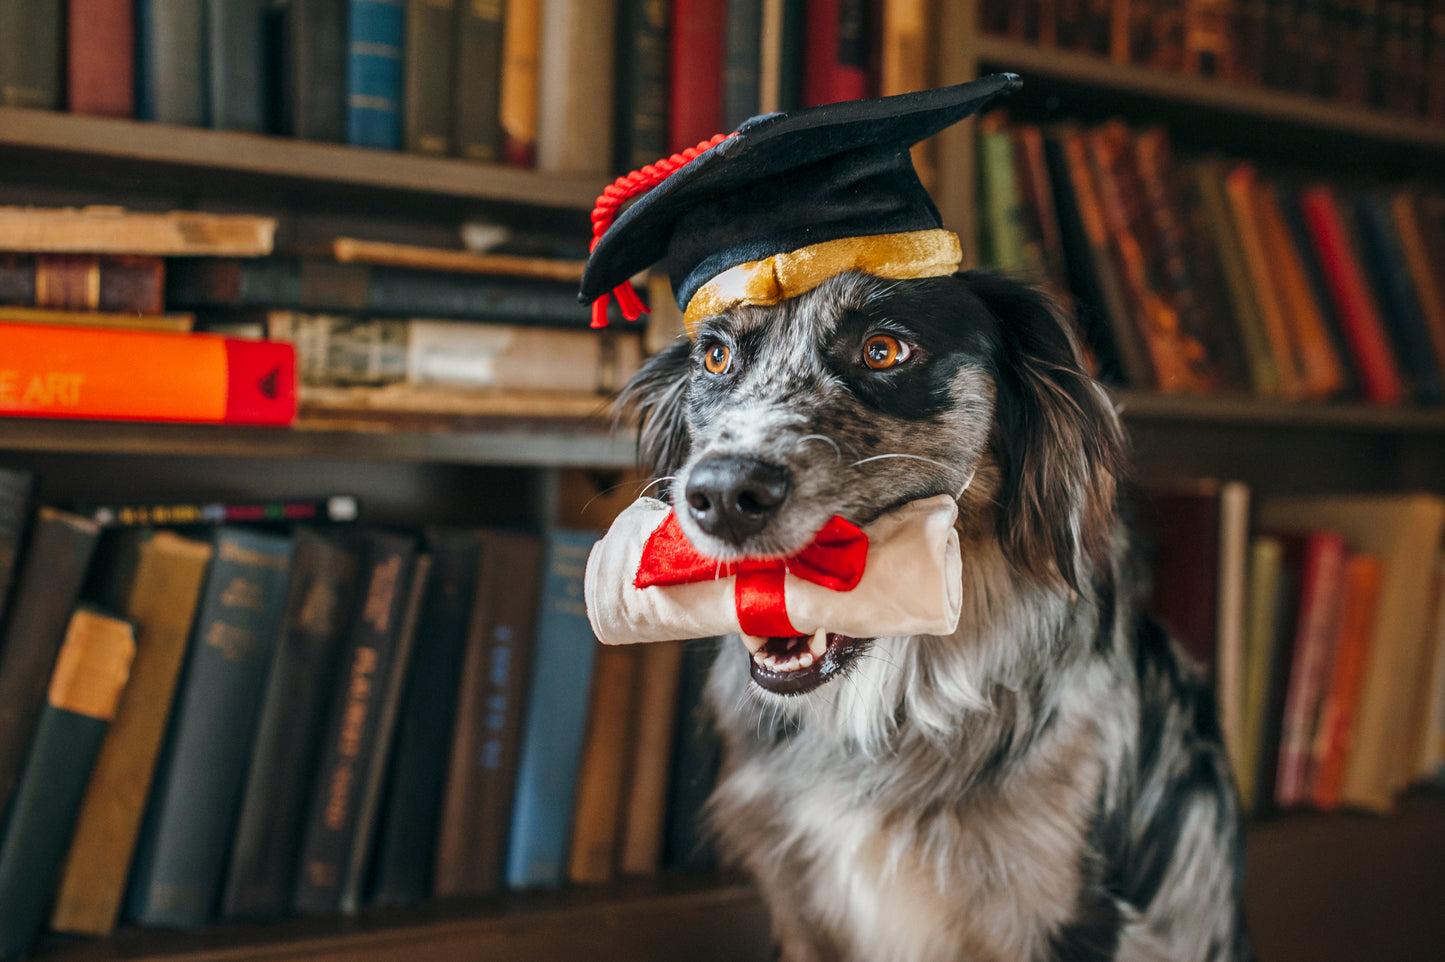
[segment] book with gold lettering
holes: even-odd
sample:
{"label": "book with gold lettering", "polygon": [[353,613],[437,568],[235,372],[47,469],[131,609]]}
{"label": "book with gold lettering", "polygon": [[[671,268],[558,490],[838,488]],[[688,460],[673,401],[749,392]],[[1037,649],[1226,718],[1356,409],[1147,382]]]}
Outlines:
{"label": "book with gold lettering", "polygon": [[379,750],[383,716],[394,673],[402,671],[401,644],[418,552],[412,536],[371,529],[364,533],[355,604],[328,720],[321,732],[320,753],[301,839],[292,906],[297,913],[316,914],[339,911],[350,878],[353,845],[357,837],[365,789],[373,780],[372,769],[385,761]]}
{"label": "book with gold lettering", "polygon": [[126,915],[140,924],[185,928],[201,926],[212,918],[218,898],[272,649],[281,625],[294,547],[290,537],[236,527],[221,527],[215,532],[213,559],[198,608],[183,679],[176,696],[162,758],[156,772],[127,897]]}
{"label": "book with gold lettering", "polygon": [[13,959],[25,956],[43,920],[96,755],[126,683],[136,648],[131,622],[82,607],[72,615],[50,680],[45,703],[0,841],[0,958]]}
{"label": "book with gold lettering", "polygon": [[4,307],[0,309],[0,340],[6,347],[0,358],[0,415],[36,417],[288,425],[296,414],[295,350],[291,344],[230,338],[214,335],[83,328],[6,322]]}

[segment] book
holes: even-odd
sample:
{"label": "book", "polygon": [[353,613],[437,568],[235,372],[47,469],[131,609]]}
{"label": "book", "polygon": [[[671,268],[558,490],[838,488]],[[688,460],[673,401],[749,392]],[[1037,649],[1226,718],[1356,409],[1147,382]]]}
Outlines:
{"label": "book", "polygon": [[563,882],[587,712],[587,703],[597,646],[587,619],[582,589],[587,556],[597,536],[590,532],[554,528],[548,532],[532,666],[518,748],[516,784],[506,865],[506,885],[516,889],[557,885]]}
{"label": "book", "polygon": [[107,503],[103,504],[82,503],[79,507],[82,512],[104,528],[121,528],[155,525],[215,525],[246,522],[300,522],[321,520],[338,523],[356,521],[361,507],[356,498],[348,495],[337,495],[322,499],[305,499],[258,502],[212,502],[208,503],[180,502],[144,504]]}
{"label": "book", "polygon": [[672,5],[670,70],[667,141],[669,150],[675,153],[694,146],[722,131],[723,38],[726,31],[726,0],[677,0]]}
{"label": "book", "polygon": [[302,385],[339,386],[402,384],[421,387],[608,393],[620,389],[642,364],[641,332],[633,330],[559,330],[455,321],[373,319],[294,313],[286,317],[287,338],[296,346],[298,373]]}
{"label": "book", "polygon": [[384,806],[385,815],[377,837],[372,900],[377,905],[400,906],[419,902],[431,894],[435,850],[455,718],[469,618],[474,602],[482,539],[476,530],[433,527],[425,532],[425,544],[434,561],[417,635],[425,641],[415,650],[399,717]]}
{"label": "book", "polygon": [[722,130],[736,130],[746,120],[759,114],[761,59],[762,0],[727,0],[726,28],[723,47]]}
{"label": "book", "polygon": [[542,0],[508,0],[503,23],[503,54],[498,111],[502,135],[502,154],[504,162],[512,166],[529,167],[534,165],[537,139],[539,62],[541,38]]}
{"label": "book", "polygon": [[1426,656],[1424,652],[1434,567],[1445,525],[1445,501],[1431,494],[1275,496],[1260,501],[1259,523],[1280,530],[1326,527],[1342,533],[1355,551],[1377,556],[1384,567],[1376,618],[1371,632],[1350,753],[1340,792],[1341,804],[1377,811],[1387,811],[1409,775],[1419,734],[1409,732],[1404,707],[1413,703]]}
{"label": "book", "polygon": [[433,890],[438,897],[490,894],[501,887],[512,817],[523,710],[530,677],[544,555],[542,538],[531,534],[490,530],[481,532],[480,560],[460,671],[456,707],[435,848]]}
{"label": "book", "polygon": [[637,170],[668,154],[669,68],[669,30],[672,14],[671,5],[650,0],[618,0],[617,94],[615,98],[614,169],[621,171]]}
{"label": "book", "polygon": [[1005,126],[1003,114],[993,113],[980,120],[977,131],[979,187],[983,207],[979,221],[979,248],[981,261],[991,267],[1033,280],[1041,273],[1037,258],[1027,256],[1022,199],[1014,155],[1014,143]]}
{"label": "book", "polygon": [[159,258],[68,254],[0,254],[0,304],[64,310],[95,310],[158,315],[162,309],[164,263]]}
{"label": "book", "polygon": [[869,41],[871,34],[867,22],[867,3],[863,0],[804,0],[806,24],[803,51],[803,106],[810,106],[866,98],[869,94]]}
{"label": "book", "polygon": [[1341,621],[1340,603],[1345,589],[1346,542],[1340,533],[1319,528],[1299,535],[1290,545],[1299,577],[1295,634],[1290,643],[1291,656],[1278,750],[1279,756],[1275,784],[1269,787],[1279,808],[1287,808],[1307,803],[1314,776],[1311,751],[1337,648]]}
{"label": "book", "polygon": [[500,14],[501,3],[485,4],[462,3],[462,14],[458,15],[456,0],[405,0],[405,51],[403,62],[403,142],[406,150],[420,154],[444,155],[452,151],[454,123],[461,116],[453,112],[453,81],[455,75],[458,100],[462,100],[476,80],[465,75],[462,71],[471,67],[481,51],[462,50],[462,37],[473,28],[471,10],[493,8]]}
{"label": "book", "polygon": [[608,31],[615,29],[616,0],[543,0],[541,29],[542,57],[539,63],[536,168],[549,173],[605,175],[611,172],[614,92],[615,46],[610,32],[601,37],[595,35],[600,24]]}
{"label": "book", "polygon": [[124,905],[125,917],[141,925],[193,928],[211,921],[219,898],[266,677],[283,615],[294,545],[289,537],[228,525],[213,534],[213,554],[190,637],[183,677],[177,690],[161,760],[156,769]]}
{"label": "book", "polygon": [[[261,256],[271,253],[277,221],[272,217],[244,214],[229,214],[179,210],[164,212],[134,211],[119,207],[97,205],[76,208],[0,207],[0,249],[28,253],[51,253],[87,255],[117,255],[116,259],[100,259],[101,287],[106,286],[105,275],[128,267],[162,277],[160,262],[142,259],[167,256]],[[119,304],[111,309],[131,312],[160,313],[158,290],[147,300]],[[104,293],[85,307],[106,309],[103,303],[116,300]]]}
{"label": "book", "polygon": [[1410,191],[1398,191],[1391,199],[1391,209],[1404,263],[1415,291],[1437,365],[1445,369],[1445,258],[1438,258],[1438,264],[1432,260],[1431,242],[1427,235],[1418,195]]}
{"label": "book", "polygon": [[36,511],[15,576],[12,598],[0,638],[0,819],[4,814],[44,703],[46,679],[51,675],[71,613],[75,607],[99,533],[99,527],[87,519],[42,504]]}
{"label": "book", "polygon": [[66,106],[69,112],[84,115],[128,118],[135,115],[134,79],[135,37],[134,0],[68,0],[66,26],[65,86]]}
{"label": "book", "polygon": [[1438,781],[1445,762],[1445,552],[1436,564],[1435,599],[1429,635],[1433,652],[1433,662],[1424,690],[1421,746],[1416,769],[1417,777],[1425,781]]}
{"label": "book", "polygon": [[179,335],[138,331],[89,329],[0,323],[0,335],[7,347],[0,365],[0,414],[35,417],[174,421],[286,425],[295,418],[295,352],[290,344],[244,340],[204,334]]}
{"label": "book", "polygon": [[300,139],[329,142],[345,141],[347,112],[346,95],[347,57],[346,32],[349,0],[288,0],[281,13],[280,130]]}
{"label": "book", "polygon": [[[882,4],[876,27],[881,39],[878,44],[878,95],[885,96],[924,90],[934,86],[929,77],[930,61],[930,3],[926,0],[891,0]],[[936,186],[937,166],[933,151],[926,142],[911,147],[912,158],[920,180],[931,193]]]}
{"label": "book", "polygon": [[712,868],[718,861],[712,835],[706,823],[706,803],[716,782],[721,764],[721,740],[713,726],[705,694],[708,675],[725,639],[712,638],[685,641],[679,680],[677,722],[671,766],[672,776],[668,791],[663,854],[663,863],[666,868],[700,871]]}
{"label": "book", "polygon": [[461,320],[482,320],[564,327],[590,327],[590,311],[578,303],[575,284],[540,282],[528,279],[355,263],[337,263],[312,258],[278,257],[254,260],[220,259],[176,261],[171,265],[166,292],[168,305],[180,309],[263,308]]}
{"label": "book", "polygon": [[338,262],[404,267],[462,273],[497,275],[506,277],[580,283],[586,261],[559,258],[486,253],[337,237],[327,247],[327,253]]}
{"label": "book", "polygon": [[60,932],[104,936],[115,928],[126,883],[202,587],[212,555],[212,545],[165,531],[147,531],[138,549],[138,560],[122,612],[135,626],[137,649],[127,684],[95,761],[69,846],[50,917],[50,926]]}
{"label": "book", "polygon": [[37,109],[54,110],[61,106],[65,12],[63,0],[10,0],[0,6],[0,105]]}
{"label": "book", "polygon": [[112,312],[6,306],[0,308],[0,323],[50,324],[77,327],[90,327],[161,332],[180,334],[190,333],[194,324],[194,314],[175,312],[158,315],[141,315]]}
{"label": "book", "polygon": [[395,150],[402,148],[401,112],[403,92],[403,63],[405,35],[405,11],[399,0],[348,0],[346,40],[346,142],[352,145]]}
{"label": "book", "polygon": [[221,898],[220,915],[229,919],[264,919],[281,917],[289,911],[297,857],[323,730],[353,609],[359,559],[354,541],[347,535],[302,526],[295,529],[293,559],[280,630],[274,649],[261,702]]}
{"label": "book", "polygon": [[1363,265],[1374,291],[1401,370],[1408,375],[1409,393],[1414,400],[1425,405],[1445,402],[1445,381],[1396,229],[1389,196],[1368,192],[1357,199],[1355,213]]}
{"label": "book", "polygon": [[678,700],[684,642],[667,642],[644,646],[638,655],[637,688],[634,700],[635,726],[632,764],[622,805],[622,822],[616,870],[623,876],[645,876],[657,873],[661,866],[666,819],[666,805],[677,720]]}
{"label": "book", "polygon": [[792,112],[802,105],[803,66],[803,36],[805,28],[805,0],[763,0],[760,65],[759,108],[761,113]]}
{"label": "book", "polygon": [[415,556],[400,618],[393,662],[386,685],[380,693],[373,752],[358,794],[356,823],[341,886],[339,907],[343,913],[355,914],[368,897],[375,840],[388,771],[392,763],[397,721],[416,643],[422,609],[433,561],[430,554],[423,552]]}
{"label": "book", "polygon": [[71,616],[49,684],[30,751],[18,781],[0,841],[0,959],[24,958],[43,923],[46,910],[96,756],[127,680],[136,647],[130,622],[82,607]]}
{"label": "book", "polygon": [[448,27],[448,35],[454,35],[454,53],[450,55],[454,71],[441,95],[448,98],[447,106],[453,114],[454,136],[447,148],[463,158],[497,164],[503,159],[503,140],[500,109],[504,51],[504,10],[508,6],[499,0],[466,0],[456,5],[454,27]]}
{"label": "book", "polygon": [[31,471],[0,467],[0,624],[3,624],[23,537],[31,514],[31,497],[36,479]]}
{"label": "book", "polygon": [[615,876],[621,823],[636,723],[636,682],[640,649],[626,646],[603,647],[596,653],[582,749],[580,755],[565,879],[574,884],[600,884],[612,881]]}
{"label": "book", "polygon": [[212,128],[263,132],[268,129],[268,104],[269,98],[264,29],[265,15],[272,0],[207,0],[205,14],[206,52],[209,86],[209,123]]}
{"label": "book", "polygon": [[1333,189],[1317,182],[1300,190],[1299,203],[1304,220],[1357,371],[1363,400],[1376,404],[1397,404],[1405,398],[1404,383],[1397,359],[1393,353],[1377,302],[1364,275],[1362,263],[1354,249]]}
{"label": "book", "polygon": [[205,28],[206,0],[136,0],[136,105],[138,118],[177,125],[207,126],[209,122],[208,46]]}
{"label": "book", "polygon": [[354,610],[327,719],[321,733],[321,747],[298,851],[297,872],[292,899],[292,911],[304,914],[336,913],[342,906],[343,893],[350,883],[352,850],[358,836],[359,817],[365,788],[373,777],[374,766],[385,763],[379,728],[394,673],[404,671],[399,643],[416,559],[416,544],[409,535],[369,529],[364,536]]}
{"label": "book", "polygon": [[1272,664],[1279,626],[1282,588],[1282,545],[1280,539],[1266,535],[1253,535],[1250,540],[1246,605],[1244,703],[1242,707],[1243,730],[1241,760],[1234,774],[1241,805],[1245,812],[1258,811],[1259,759],[1262,752]]}
{"label": "book", "polygon": [[1311,748],[1311,766],[1314,774],[1310,799],[1316,807],[1329,812],[1339,807],[1344,773],[1349,759],[1364,670],[1367,662],[1382,578],[1382,566],[1379,559],[1370,555],[1352,554],[1345,563],[1339,633],[1334,662],[1319,713],[1319,717]]}

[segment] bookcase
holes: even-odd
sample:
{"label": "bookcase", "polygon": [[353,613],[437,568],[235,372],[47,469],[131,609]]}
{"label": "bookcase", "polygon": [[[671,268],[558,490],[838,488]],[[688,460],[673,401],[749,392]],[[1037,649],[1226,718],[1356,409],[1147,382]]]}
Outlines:
{"label": "bookcase", "polygon": [[[36,501],[310,496],[320,489],[354,492],[379,523],[547,521],[557,512],[557,471],[564,468],[621,469],[632,465],[631,439],[614,431],[600,409],[540,418],[516,410],[439,431],[384,430],[365,424],[280,429],[0,420],[0,465],[32,469],[42,482]],[[587,212],[602,183],[595,178],[238,133],[0,107],[0,203],[108,203],[156,209],[188,207],[282,214],[282,244],[305,246],[359,223],[413,243],[441,243],[464,219],[489,219],[555,235],[587,236]],[[37,954],[42,959],[565,959],[770,959],[766,910],[742,880],[725,874],[433,904],[415,910],[367,911],[355,918],[300,920],[265,927],[228,925],[198,933],[124,931],[102,942],[49,938]],[[978,31],[978,4],[940,2],[932,10],[934,83],[957,83],[1000,68],[1027,78],[1016,108],[1039,118],[1127,119],[1166,124],[1177,143],[1336,172],[1445,180],[1445,128],[1288,94],[1117,64],[1084,53],[1042,48]],[[1422,793],[1389,817],[1289,816],[1255,826],[1248,894],[1258,949],[1262,958],[1423,958],[1445,938],[1437,906],[1445,887],[1445,802]],[[1120,390],[1115,396],[1132,438],[1137,475],[1142,481],[1205,476],[1242,479],[1258,492],[1428,490],[1445,494],[1445,409],[1385,408],[1167,396]],[[973,124],[966,123],[938,137],[936,197],[946,224],[971,237],[976,216]]]}

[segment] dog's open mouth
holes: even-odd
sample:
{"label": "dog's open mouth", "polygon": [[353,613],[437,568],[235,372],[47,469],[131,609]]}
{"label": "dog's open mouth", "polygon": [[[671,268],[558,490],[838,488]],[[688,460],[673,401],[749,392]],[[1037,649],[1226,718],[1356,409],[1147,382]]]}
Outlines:
{"label": "dog's open mouth", "polygon": [[781,695],[801,694],[817,688],[836,674],[862,649],[868,639],[857,639],[820,629],[815,634],[784,637],[741,636],[750,656],[751,678],[763,689]]}

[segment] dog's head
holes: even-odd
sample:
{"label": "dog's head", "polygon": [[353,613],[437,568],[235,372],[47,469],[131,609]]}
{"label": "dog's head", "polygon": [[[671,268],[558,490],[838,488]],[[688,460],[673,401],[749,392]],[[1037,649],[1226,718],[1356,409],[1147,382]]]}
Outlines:
{"label": "dog's head", "polygon": [[[1043,295],[1006,279],[973,273],[898,282],[848,272],[775,306],[745,306],[705,320],[695,335],[654,356],[623,392],[622,406],[640,419],[640,455],[655,474],[665,479],[683,531],[702,553],[720,558],[785,556],[798,552],[834,514],[861,525],[909,501],[944,493],[957,497],[965,547],[987,538],[1023,576],[1061,588],[1077,589],[1107,544],[1122,450],[1121,430],[1107,399],[1084,371],[1072,332]],[[756,685],[781,695],[808,691],[838,674],[868,642],[831,634],[813,639],[746,639]]]}

